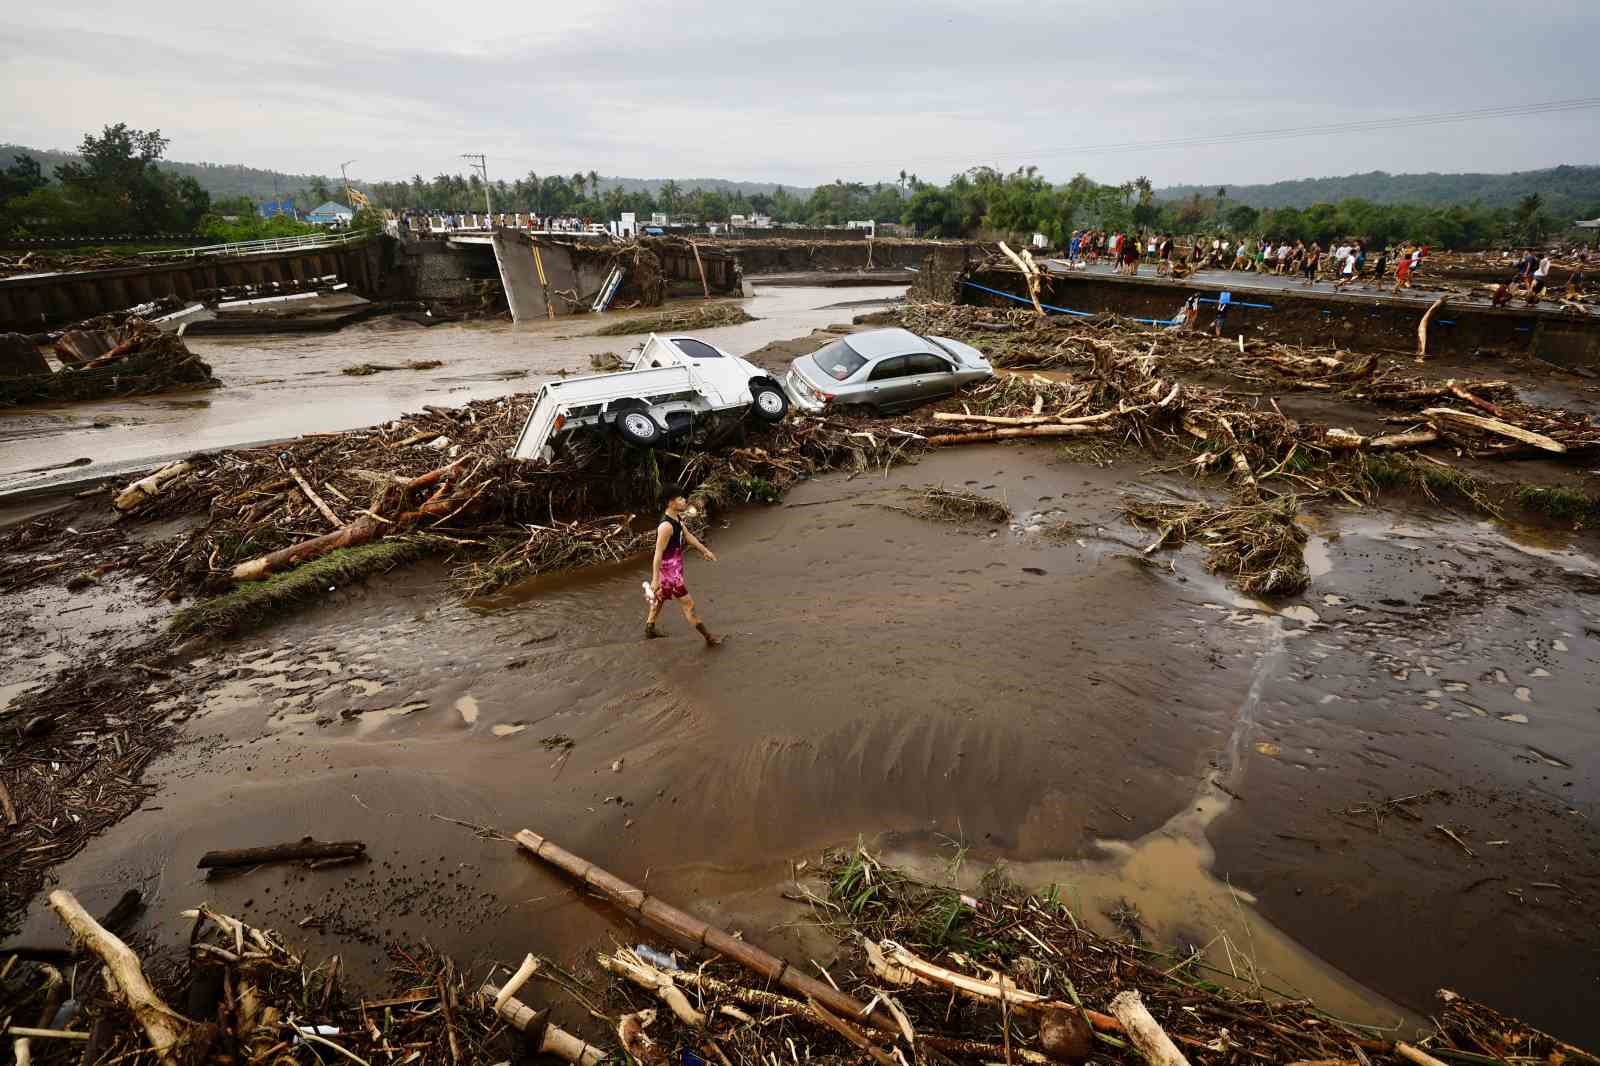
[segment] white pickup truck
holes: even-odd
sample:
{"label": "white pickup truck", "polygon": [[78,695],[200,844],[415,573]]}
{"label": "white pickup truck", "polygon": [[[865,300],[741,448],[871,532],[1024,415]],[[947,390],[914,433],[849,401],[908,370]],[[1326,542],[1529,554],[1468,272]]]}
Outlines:
{"label": "white pickup truck", "polygon": [[688,431],[708,416],[750,410],[758,418],[773,423],[783,420],[790,404],[781,384],[762,369],[709,343],[687,336],[652,336],[633,353],[625,371],[555,380],[542,386],[511,456],[516,459],[549,461],[553,456],[553,441],[561,435],[586,428],[599,432],[608,428],[632,445],[652,448],[668,438]]}

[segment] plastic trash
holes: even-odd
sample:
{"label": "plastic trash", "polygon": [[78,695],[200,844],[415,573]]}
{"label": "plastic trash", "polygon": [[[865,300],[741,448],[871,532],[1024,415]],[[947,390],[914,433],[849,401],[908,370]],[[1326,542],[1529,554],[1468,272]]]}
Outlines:
{"label": "plastic trash", "polygon": [[650,582],[646,581],[642,583],[643,594],[646,601],[647,605],[653,605],[655,601],[655,596],[652,590]]}
{"label": "plastic trash", "polygon": [[675,972],[680,969],[674,952],[660,952],[640,943],[633,948],[634,953],[641,959],[660,970],[671,972]]}
{"label": "plastic trash", "polygon": [[51,1029],[62,1030],[66,1029],[77,1016],[80,1009],[79,1001],[70,997],[60,1005],[49,1026]]}

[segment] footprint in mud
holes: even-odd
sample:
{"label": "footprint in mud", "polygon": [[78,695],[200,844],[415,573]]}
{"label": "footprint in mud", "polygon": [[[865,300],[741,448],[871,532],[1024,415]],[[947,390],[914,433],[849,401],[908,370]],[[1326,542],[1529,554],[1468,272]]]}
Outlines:
{"label": "footprint in mud", "polygon": [[1048,572],[1042,568],[1025,566],[1021,568],[1022,572],[1033,575],[1040,576],[1045,576]]}
{"label": "footprint in mud", "polygon": [[500,723],[491,727],[492,734],[496,737],[502,738],[512,736],[522,732],[528,727],[525,723]]}

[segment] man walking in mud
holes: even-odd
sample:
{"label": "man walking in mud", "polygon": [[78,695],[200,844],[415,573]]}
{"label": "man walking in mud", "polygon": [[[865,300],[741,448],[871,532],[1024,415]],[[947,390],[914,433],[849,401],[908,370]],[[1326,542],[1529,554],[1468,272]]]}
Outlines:
{"label": "man walking in mud", "polygon": [[682,518],[688,508],[688,502],[682,489],[675,485],[666,487],[662,494],[664,513],[657,529],[649,591],[650,599],[645,628],[646,639],[654,639],[664,635],[657,630],[657,622],[661,609],[668,600],[678,599],[685,618],[703,637],[708,647],[720,646],[723,638],[710,632],[697,614],[694,602],[685,585],[683,569],[685,541],[709,561],[716,562],[716,555],[707,548],[683,525]]}

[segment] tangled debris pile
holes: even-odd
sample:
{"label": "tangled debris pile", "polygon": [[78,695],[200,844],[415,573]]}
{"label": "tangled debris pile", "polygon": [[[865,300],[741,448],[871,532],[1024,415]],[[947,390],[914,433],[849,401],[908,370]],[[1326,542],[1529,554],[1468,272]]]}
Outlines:
{"label": "tangled debris pile", "polygon": [[27,335],[0,333],[0,404],[18,404],[64,400],[78,400],[153,393],[180,387],[216,387],[219,383],[212,375],[210,366],[189,350],[179,335],[166,333],[143,318],[133,317],[112,328],[89,322],[62,333],[52,347],[62,367],[54,370]]}
{"label": "tangled debris pile", "polygon": [[[1264,985],[1257,976],[1214,968],[1200,952],[1169,956],[1133,939],[1111,939],[1089,931],[1052,888],[1030,893],[993,869],[973,892],[909,877],[860,847],[826,853],[813,878],[791,885],[792,895],[809,903],[813,922],[841,943],[822,981],[751,943],[688,914],[526,829],[513,839],[525,853],[566,873],[674,946],[702,957],[695,967],[681,966],[676,952],[642,945],[597,953],[597,970],[574,973],[530,953],[515,971],[493,964],[479,980],[428,946],[389,949],[389,993],[373,997],[351,988],[336,955],[312,965],[278,935],[202,904],[182,916],[194,924],[182,955],[141,956],[65,891],[51,893],[50,906],[81,946],[6,964],[0,1016],[21,1062],[287,1063],[301,1050],[363,1063],[472,1064],[541,1053],[588,1066],[614,1059],[645,1063],[817,1061],[895,1063],[1115,1063],[1329,1062],[1438,1064],[1442,1061],[1596,1064],[1599,1058],[1448,991],[1439,992],[1441,1009],[1425,1037],[1343,1021]],[[532,979],[549,983],[583,1007],[570,1031],[517,998]],[[105,982],[75,981],[69,994],[56,960],[102,968]]]}
{"label": "tangled debris pile", "polygon": [[612,336],[638,334],[653,332],[679,332],[733,325],[756,320],[740,304],[731,302],[704,303],[641,317],[637,317],[610,322],[594,333],[600,336]]}

